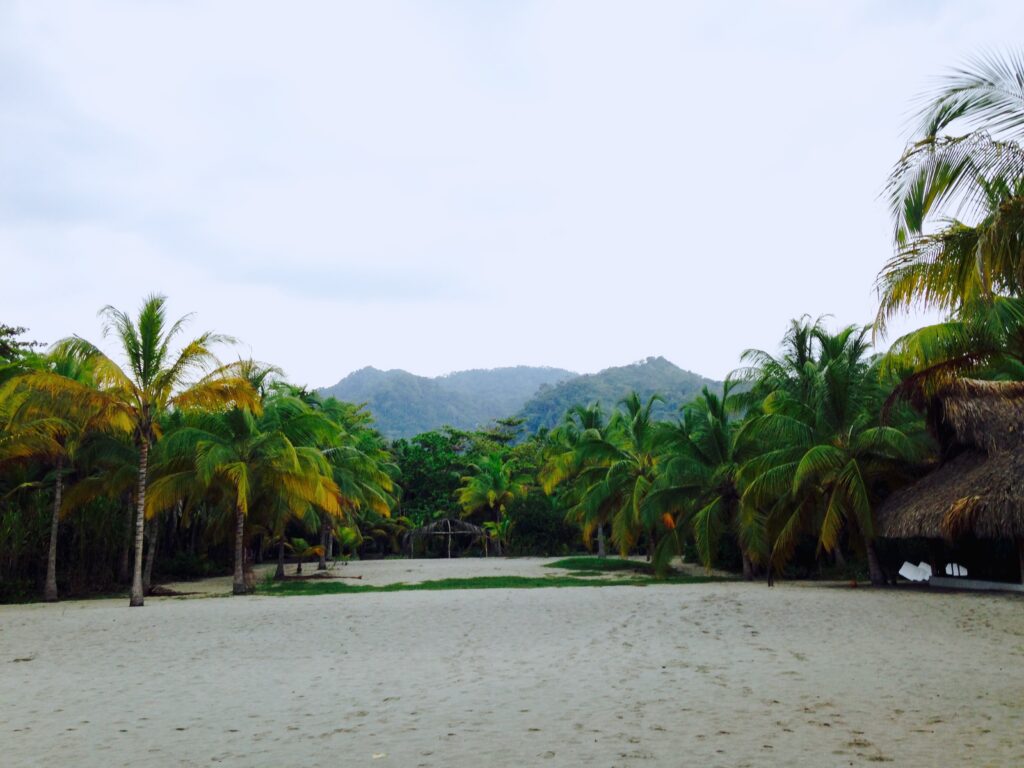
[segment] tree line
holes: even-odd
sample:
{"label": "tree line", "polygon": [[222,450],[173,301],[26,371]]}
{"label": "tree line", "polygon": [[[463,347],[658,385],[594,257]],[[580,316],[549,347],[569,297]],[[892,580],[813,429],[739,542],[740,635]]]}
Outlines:
{"label": "tree line", "polygon": [[[215,351],[232,340],[211,332],[184,338],[186,318],[169,322],[163,296],[149,296],[135,317],[109,306],[102,311],[105,334],[120,348],[117,361],[83,338],[71,336],[42,353],[16,327],[0,327],[0,578],[8,584],[40,580],[47,600],[58,597],[59,554],[82,582],[106,585],[130,580],[131,605],[142,605],[156,555],[185,567],[212,561],[233,563],[234,592],[246,592],[246,563],[273,552],[281,575],[286,552],[327,562],[336,545],[342,554],[399,552],[409,529],[451,514],[469,517],[487,530],[487,540],[506,552],[575,547],[578,540],[649,555],[660,571],[679,553],[695,557],[710,567],[734,556],[746,576],[779,574],[809,542],[817,556],[863,555],[873,583],[887,579],[877,551],[875,510],[884,497],[934,465],[938,453],[918,406],[954,376],[1020,380],[1024,375],[1024,159],[1019,142],[1024,125],[1024,59],[1014,55],[977,58],[953,72],[925,103],[916,132],[891,174],[885,189],[893,220],[894,253],[878,275],[879,311],[871,325],[831,329],[820,317],[794,319],[777,352],[749,349],[721,391],[707,389],[669,418],[657,411],[659,398],[631,395],[608,412],[597,403],[578,403],[555,428],[524,436],[516,419],[476,432],[446,429],[391,443],[378,435],[366,410],[291,385],[275,367],[247,359],[222,364]],[[872,350],[891,318],[914,309],[938,311],[943,320],[896,339],[884,355]]]}

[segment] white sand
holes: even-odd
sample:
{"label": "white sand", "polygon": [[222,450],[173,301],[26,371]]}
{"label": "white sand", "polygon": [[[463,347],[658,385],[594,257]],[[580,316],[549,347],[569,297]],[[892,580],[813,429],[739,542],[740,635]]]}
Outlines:
{"label": "white sand", "polygon": [[[897,765],[1024,765],[1024,599],[1013,597],[819,587],[730,583],[709,585],[387,593],[278,598],[147,599],[146,608],[130,611],[122,600],[0,608],[0,765],[263,765],[476,766],[564,765],[845,766],[892,760]],[[352,564],[344,574],[411,582],[409,568],[423,578],[540,571],[537,561],[458,560]]]}

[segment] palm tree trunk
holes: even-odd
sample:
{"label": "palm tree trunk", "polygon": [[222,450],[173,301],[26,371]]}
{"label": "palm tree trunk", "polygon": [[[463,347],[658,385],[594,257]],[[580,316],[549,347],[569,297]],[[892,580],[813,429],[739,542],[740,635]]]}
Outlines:
{"label": "palm tree trunk", "polygon": [[835,565],[839,568],[845,570],[847,564],[840,545],[837,543],[834,552]]}
{"label": "palm tree trunk", "polygon": [[152,585],[152,573],[157,549],[159,533],[159,526],[155,518],[146,523],[149,531],[149,546],[146,554],[146,558],[143,576],[143,588],[145,593],[149,593]]}
{"label": "palm tree trunk", "polygon": [[237,595],[246,594],[244,574],[244,514],[241,506],[236,506],[235,521],[235,554],[233,584],[233,594]]}
{"label": "palm tree trunk", "polygon": [[277,565],[274,576],[274,580],[282,580],[285,578],[284,563],[284,543],[283,538],[278,542]]}
{"label": "palm tree trunk", "polygon": [[598,558],[606,558],[607,554],[606,549],[606,544],[604,530],[604,524],[598,526]]}
{"label": "palm tree trunk", "polygon": [[326,541],[328,534],[327,517],[326,514],[322,516],[320,532],[320,544],[321,548],[318,561],[317,570],[326,570]]}
{"label": "palm tree trunk", "polygon": [[199,508],[191,512],[190,517],[188,554],[195,555],[198,529],[199,525]]}
{"label": "palm tree trunk", "polygon": [[135,540],[134,566],[130,600],[130,607],[140,607],[144,605],[144,595],[142,575],[144,534],[145,504],[145,498],[147,479],[149,444],[148,437],[143,437],[140,444],[137,497],[136,501]]}
{"label": "palm tree trunk", "polygon": [[63,464],[63,457],[58,457],[57,461],[53,508],[51,526],[46,579],[44,591],[44,600],[48,602],[57,602],[58,594],[56,579],[56,563],[60,509],[61,505],[63,482],[62,474]]}
{"label": "palm tree trunk", "polygon": [[743,578],[747,581],[752,581],[754,577],[753,563],[748,555],[745,551],[741,553],[742,560]]}
{"label": "palm tree trunk", "polygon": [[886,583],[885,575],[880,563],[874,541],[870,540],[866,542],[866,546],[870,580],[872,585],[877,586],[884,586]]}
{"label": "palm tree trunk", "polygon": [[[131,576],[130,567],[130,558],[132,551],[132,542],[133,518],[129,504],[129,512],[126,517],[127,524],[125,528],[122,552],[118,575],[119,582],[124,583],[129,581]],[[130,498],[125,500],[130,502]]]}
{"label": "palm tree trunk", "polygon": [[1024,537],[1022,537],[1017,539],[1021,584],[1024,584]]}
{"label": "palm tree trunk", "polygon": [[329,527],[327,535],[326,548],[326,556],[329,561],[333,561],[334,559],[333,547],[334,541],[333,530],[332,532]]}

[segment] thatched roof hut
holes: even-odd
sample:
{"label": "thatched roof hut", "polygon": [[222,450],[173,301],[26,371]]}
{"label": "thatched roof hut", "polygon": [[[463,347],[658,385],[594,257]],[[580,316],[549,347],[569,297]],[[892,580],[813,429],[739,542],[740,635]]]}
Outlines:
{"label": "thatched roof hut", "polygon": [[891,538],[942,538],[951,540],[968,533],[980,538],[1006,538],[1024,542],[1024,383],[957,380],[945,386],[932,396],[926,405],[929,424],[942,446],[943,461],[938,467],[919,481],[889,497],[878,510],[879,535]]}

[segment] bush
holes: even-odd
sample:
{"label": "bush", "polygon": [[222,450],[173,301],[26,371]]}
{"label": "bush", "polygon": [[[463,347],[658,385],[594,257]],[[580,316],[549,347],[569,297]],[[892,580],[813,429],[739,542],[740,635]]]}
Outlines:
{"label": "bush", "polygon": [[509,515],[515,525],[511,533],[510,554],[515,555],[548,556],[569,554],[583,550],[581,535],[578,527],[565,522],[563,512],[554,508],[551,499],[538,492],[531,492],[527,498],[514,503],[509,511]]}
{"label": "bush", "polygon": [[158,557],[154,565],[161,577],[174,579],[189,580],[205,578],[213,576],[224,575],[231,572],[230,568],[210,560],[204,555],[190,554],[186,552],[179,552],[170,558],[162,559]]}

